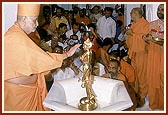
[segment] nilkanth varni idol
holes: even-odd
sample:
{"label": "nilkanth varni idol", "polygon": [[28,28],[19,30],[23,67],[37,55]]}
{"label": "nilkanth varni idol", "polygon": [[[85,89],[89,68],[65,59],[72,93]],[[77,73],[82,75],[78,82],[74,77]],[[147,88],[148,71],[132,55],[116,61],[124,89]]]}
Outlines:
{"label": "nilkanth varni idol", "polygon": [[90,48],[92,47],[92,43],[89,38],[84,42],[83,47],[84,51],[85,51],[83,55],[80,58],[83,64],[83,70],[82,83],[81,87],[84,88],[86,88],[86,91],[87,97],[85,97],[81,98],[79,104],[78,103],[78,108],[83,111],[88,111],[95,110],[97,108],[96,95],[93,89],[92,90],[92,85],[94,81],[94,76],[92,74],[92,67],[91,63],[93,54],[92,55],[92,50]]}

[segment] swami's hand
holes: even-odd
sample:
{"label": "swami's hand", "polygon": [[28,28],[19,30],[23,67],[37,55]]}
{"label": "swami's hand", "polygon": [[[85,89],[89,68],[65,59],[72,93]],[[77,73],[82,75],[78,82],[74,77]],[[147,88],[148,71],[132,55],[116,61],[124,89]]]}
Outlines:
{"label": "swami's hand", "polygon": [[144,34],[142,37],[142,38],[145,42],[149,44],[152,39],[152,35],[150,34]]}
{"label": "swami's hand", "polygon": [[129,35],[133,36],[134,33],[132,29],[127,29],[126,32],[127,35]]}
{"label": "swami's hand", "polygon": [[81,45],[82,44],[77,44],[71,48],[70,49],[70,50],[64,53],[63,52],[64,58],[64,59],[71,56],[75,53],[76,49],[80,47]]}

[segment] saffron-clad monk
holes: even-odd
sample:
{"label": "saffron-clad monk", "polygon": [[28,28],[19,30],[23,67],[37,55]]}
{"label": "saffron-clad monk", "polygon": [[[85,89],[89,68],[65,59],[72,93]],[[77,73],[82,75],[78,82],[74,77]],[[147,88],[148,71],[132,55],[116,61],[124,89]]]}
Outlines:
{"label": "saffron-clad monk", "polygon": [[129,85],[134,88],[135,84],[135,78],[136,80],[135,75],[135,70],[134,69],[130,64],[123,60],[123,56],[120,55],[120,51],[116,50],[118,51],[113,51],[113,52],[109,54],[109,59],[112,60],[112,59],[117,60],[120,62],[120,71],[126,78]]}
{"label": "saffron-clad monk", "polygon": [[[148,90],[149,102],[149,106],[152,110],[156,109],[160,109],[163,110],[164,108],[164,47],[163,45],[165,37],[164,36],[164,4],[160,4],[158,7],[157,11],[157,15],[159,19],[156,20],[151,22],[150,25],[150,33],[145,36],[144,35],[144,40],[148,42],[149,43],[148,48],[148,62],[147,67],[148,67],[147,71],[148,81]],[[152,40],[155,39],[156,39],[156,41]]]}
{"label": "saffron-clad monk", "polygon": [[144,102],[144,98],[146,97],[147,93],[147,84],[146,77],[147,56],[147,52],[146,48],[147,42],[146,44],[142,38],[142,37],[144,34],[149,33],[149,24],[144,18],[142,15],[142,9],[137,7],[132,9],[130,14],[133,21],[132,25],[131,26],[126,32],[127,36],[126,43],[128,47],[128,54],[131,60],[131,65],[134,67],[135,71],[136,78],[137,78],[135,82],[136,91],[140,96],[143,103],[142,104],[143,106]]}
{"label": "saffron-clad monk", "polygon": [[124,111],[131,111],[129,110],[133,111],[135,110],[137,106],[137,102],[135,92],[133,88],[129,86],[131,85],[128,84],[128,82],[126,78],[120,71],[120,62],[118,60],[112,59],[111,59],[108,64],[108,71],[107,73],[102,75],[102,77],[114,79],[123,81],[124,84],[133,103],[133,105],[129,108]]}
{"label": "saffron-clad monk", "polygon": [[37,111],[48,110],[47,108],[43,107],[42,103],[47,93],[46,85],[45,82],[45,78],[44,76],[48,74],[50,70],[54,69],[61,66],[62,64],[63,59],[68,58],[66,57],[72,56],[75,51],[80,45],[78,44],[72,48],[68,52],[61,54],[51,53],[45,52],[35,43],[28,37],[28,34],[35,31],[37,26],[38,26],[37,19],[39,14],[40,8],[40,4],[18,4],[18,7],[17,20],[11,28],[5,33],[4,38],[4,111]]}

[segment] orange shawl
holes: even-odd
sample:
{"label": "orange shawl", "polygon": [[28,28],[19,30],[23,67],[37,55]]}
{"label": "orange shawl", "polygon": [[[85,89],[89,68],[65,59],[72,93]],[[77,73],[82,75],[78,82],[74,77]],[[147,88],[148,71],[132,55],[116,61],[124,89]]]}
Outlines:
{"label": "orange shawl", "polygon": [[32,74],[36,74],[38,77],[37,81],[33,84],[23,85],[18,85],[10,83],[5,81],[5,88],[4,92],[5,94],[4,98],[5,110],[44,110],[43,106],[42,108],[42,103],[45,97],[47,92],[46,87],[44,75],[49,71],[55,68],[61,67],[63,59],[61,54],[51,53],[47,53],[45,52],[32,41],[23,30],[19,27],[18,23],[16,23],[5,33],[4,40],[4,80],[12,79],[12,78],[24,76],[28,76]]}

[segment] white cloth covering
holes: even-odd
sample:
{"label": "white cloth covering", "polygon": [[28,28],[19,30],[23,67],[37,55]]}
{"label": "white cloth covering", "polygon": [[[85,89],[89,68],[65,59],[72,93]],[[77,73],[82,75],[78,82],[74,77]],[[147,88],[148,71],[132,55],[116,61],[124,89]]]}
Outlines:
{"label": "white cloth covering", "polygon": [[[133,105],[131,100],[122,81],[115,80],[111,79],[104,78],[96,76],[95,75],[95,80],[92,86],[97,96],[96,100],[97,98],[98,108],[94,110],[97,111],[120,111],[128,108],[132,106]],[[86,89],[81,87],[81,80],[79,83],[79,78],[72,78],[64,80],[54,82],[48,94],[43,103],[43,105],[54,110],[59,111],[81,111],[78,109],[78,105],[81,98],[86,96]]]}

